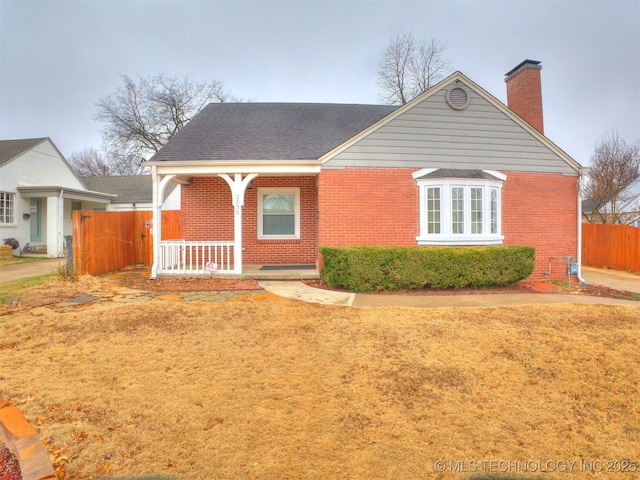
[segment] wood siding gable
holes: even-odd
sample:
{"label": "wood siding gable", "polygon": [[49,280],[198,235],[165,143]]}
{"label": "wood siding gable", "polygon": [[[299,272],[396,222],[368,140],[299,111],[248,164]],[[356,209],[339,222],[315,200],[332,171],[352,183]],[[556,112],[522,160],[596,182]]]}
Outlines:
{"label": "wood siding gable", "polygon": [[[352,139],[323,157],[323,169],[336,169],[348,167],[378,167],[488,169],[494,170],[561,173],[567,175],[579,175],[580,165],[499,101],[463,75],[458,72]],[[469,105],[463,109],[454,109],[448,104],[446,95],[450,89],[462,85],[469,97]]]}

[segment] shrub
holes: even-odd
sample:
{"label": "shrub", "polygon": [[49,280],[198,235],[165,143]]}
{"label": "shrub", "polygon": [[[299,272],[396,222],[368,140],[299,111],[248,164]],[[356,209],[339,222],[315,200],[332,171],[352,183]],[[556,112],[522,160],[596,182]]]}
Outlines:
{"label": "shrub", "polygon": [[475,288],[513,284],[528,277],[533,271],[535,262],[535,251],[534,247],[518,246],[443,247],[409,247],[360,246],[356,247],[319,247],[323,261],[322,278],[330,287],[341,287],[357,292],[431,288],[436,289],[457,289],[469,287]]}

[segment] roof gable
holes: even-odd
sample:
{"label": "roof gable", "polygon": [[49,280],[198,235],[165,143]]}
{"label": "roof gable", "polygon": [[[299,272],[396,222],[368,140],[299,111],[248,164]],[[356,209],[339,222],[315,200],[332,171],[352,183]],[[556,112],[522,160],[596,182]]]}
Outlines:
{"label": "roof gable", "polygon": [[281,103],[213,103],[208,105],[151,158],[149,162],[180,161],[227,160],[316,160],[397,108],[392,106],[339,104]]}
{"label": "roof gable", "polygon": [[26,139],[4,140],[0,140],[0,166],[10,161],[48,139],[45,137],[40,138]]}
{"label": "roof gable", "polygon": [[[461,73],[456,72],[412,101],[399,108],[322,157],[323,168],[343,168],[347,166],[371,166],[388,167],[485,169],[554,172],[576,175],[582,167],[574,160],[505,105]],[[451,106],[447,99],[448,91],[456,87],[462,87],[470,97],[468,104],[461,108]]]}
{"label": "roof gable", "polygon": [[0,142],[0,166],[12,171],[10,175],[17,184],[22,186],[33,185],[56,185],[74,189],[86,189],[82,181],[53,142],[48,136],[40,138],[4,140]]}

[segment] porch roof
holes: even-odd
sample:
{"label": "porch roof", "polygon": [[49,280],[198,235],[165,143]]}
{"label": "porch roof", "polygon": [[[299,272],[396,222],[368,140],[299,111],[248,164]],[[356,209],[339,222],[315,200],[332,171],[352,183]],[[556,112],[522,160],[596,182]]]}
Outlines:
{"label": "porch roof", "polygon": [[33,197],[58,197],[62,194],[62,198],[90,201],[98,203],[110,203],[117,195],[85,190],[81,190],[52,185],[53,186],[41,185],[35,185],[23,186],[25,185],[16,187],[22,197],[28,198]]}
{"label": "porch roof", "polygon": [[303,161],[316,160],[392,112],[398,107],[391,106],[343,104],[275,103],[212,103],[207,106],[150,159],[149,164],[161,165],[166,162],[177,163],[232,161],[252,163],[280,161]]}

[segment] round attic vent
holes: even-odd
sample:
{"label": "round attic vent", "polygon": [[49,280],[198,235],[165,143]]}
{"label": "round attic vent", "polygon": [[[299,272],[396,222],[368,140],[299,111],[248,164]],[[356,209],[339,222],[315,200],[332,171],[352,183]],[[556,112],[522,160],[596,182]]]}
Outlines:
{"label": "round attic vent", "polygon": [[469,96],[466,90],[460,86],[456,86],[449,90],[446,95],[446,99],[448,104],[453,108],[459,110],[466,108],[469,104]]}

